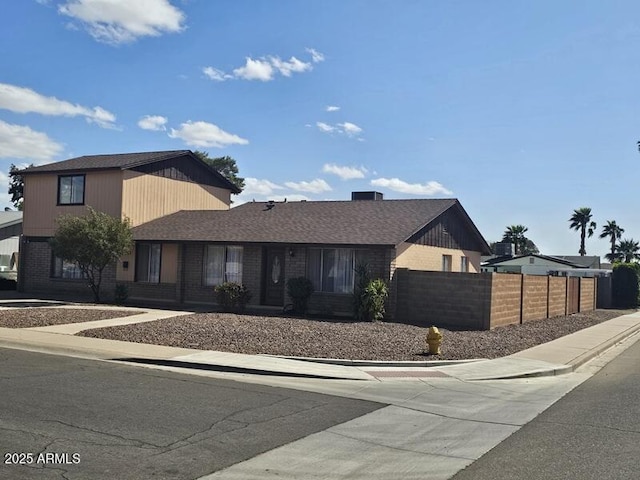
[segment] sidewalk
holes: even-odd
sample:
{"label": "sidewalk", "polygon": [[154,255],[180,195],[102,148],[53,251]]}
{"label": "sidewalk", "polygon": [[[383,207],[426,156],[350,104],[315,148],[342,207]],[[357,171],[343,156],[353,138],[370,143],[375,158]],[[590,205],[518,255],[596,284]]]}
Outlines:
{"label": "sidewalk", "polygon": [[[21,329],[0,328],[0,346],[93,357],[105,360],[129,361],[134,363],[247,374],[278,375],[296,377],[374,381],[386,381],[440,377],[452,377],[468,381],[557,375],[569,373],[615,344],[640,330],[640,312],[619,317],[538,346],[498,359],[467,362],[421,362],[417,365],[412,362],[361,362],[332,360],[284,358],[266,355],[250,355],[143,344],[75,336],[78,332],[88,329],[151,321],[178,315],[187,315],[193,312],[127,307],[64,305],[58,308],[127,309],[141,314],[119,318],[80,323]],[[24,300],[38,302],[34,298]]]}

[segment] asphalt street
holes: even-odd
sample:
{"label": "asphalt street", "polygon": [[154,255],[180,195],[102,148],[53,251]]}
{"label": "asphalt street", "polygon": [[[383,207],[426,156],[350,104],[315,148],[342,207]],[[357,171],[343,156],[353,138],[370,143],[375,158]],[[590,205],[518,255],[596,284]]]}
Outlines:
{"label": "asphalt street", "polygon": [[214,472],[280,446],[379,409],[383,404],[290,389],[243,383],[90,360],[0,348],[0,479],[143,479],[147,478],[192,479]]}
{"label": "asphalt street", "polygon": [[536,418],[468,467],[454,476],[453,480],[511,480],[519,478],[530,480],[573,479],[588,480],[632,480],[640,478],[640,342],[636,342],[592,377],[569,393]]}

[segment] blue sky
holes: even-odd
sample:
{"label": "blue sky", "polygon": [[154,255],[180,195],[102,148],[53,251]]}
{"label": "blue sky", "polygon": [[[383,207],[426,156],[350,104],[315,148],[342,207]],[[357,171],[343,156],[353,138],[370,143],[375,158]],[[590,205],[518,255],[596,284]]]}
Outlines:
{"label": "blue sky", "polygon": [[[488,241],[499,240],[508,224],[525,224],[530,237],[545,254],[577,255],[580,235],[567,227],[573,209],[591,206],[599,231],[606,220],[614,220],[625,229],[624,237],[640,238],[640,216],[636,196],[640,157],[635,144],[640,138],[640,4],[633,1],[512,1],[350,0],[330,1],[264,0],[26,0],[2,3],[0,24],[0,182],[5,183],[10,164],[48,163],[82,155],[190,148],[235,158],[248,187],[236,201],[277,199],[344,200],[355,190],[378,190],[388,198],[458,198]],[[603,255],[609,250],[607,240],[588,239],[586,253]],[[0,201],[9,206],[8,195],[0,195]]]}

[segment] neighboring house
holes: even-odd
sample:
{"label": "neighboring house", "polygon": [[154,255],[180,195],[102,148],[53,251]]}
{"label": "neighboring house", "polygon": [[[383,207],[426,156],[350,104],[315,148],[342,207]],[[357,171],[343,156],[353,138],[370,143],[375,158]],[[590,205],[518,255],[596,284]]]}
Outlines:
{"label": "neighboring house", "polygon": [[[376,192],[355,192],[351,201],[251,202],[229,209],[229,194],[236,191],[233,185],[207,172],[205,176],[214,184],[211,196],[218,200],[188,205],[187,201],[147,216],[142,213],[173,196],[167,189],[180,190],[182,182],[197,188],[196,179],[175,179],[148,189],[128,188],[131,177],[141,184],[155,181],[159,171],[168,171],[153,166],[166,160],[152,160],[159,155],[168,155],[176,170],[181,164],[197,166],[195,156],[188,152],[102,156],[118,164],[113,170],[100,170],[100,157],[84,157],[25,171],[25,270],[32,273],[22,284],[25,290],[80,290],[82,282],[74,272],[74,267],[52,257],[46,240],[53,234],[53,218],[67,209],[58,205],[61,195],[71,195],[61,186],[74,185],[70,177],[85,175],[84,203],[104,212],[110,203],[97,204],[89,191],[99,185],[91,180],[92,173],[112,175],[111,196],[105,182],[99,183],[103,195],[117,206],[106,212],[131,217],[136,250],[121,261],[105,285],[105,293],[113,291],[116,282],[128,285],[131,298],[184,303],[214,303],[214,286],[227,280],[244,283],[253,294],[250,304],[282,307],[288,303],[285,285],[289,278],[303,276],[311,279],[316,289],[309,305],[313,311],[338,314],[351,312],[355,265],[368,263],[372,275],[393,284],[393,275],[396,268],[477,273],[480,269],[480,256],[489,252],[488,245],[458,201],[453,199],[385,200]],[[143,172],[114,157],[131,158],[137,155],[149,155]],[[34,177],[43,184],[50,183],[47,196],[33,194]],[[49,214],[30,219],[49,203]],[[74,207],[73,214],[81,214],[84,207]],[[73,174],[63,167],[72,161]]]}
{"label": "neighboring house", "polygon": [[17,276],[17,272],[20,238],[22,231],[22,221],[23,213],[20,211],[5,211],[0,213],[0,278],[4,278],[16,280]]}
{"label": "neighboring house", "polygon": [[556,272],[563,272],[567,270],[586,269],[583,265],[556,257],[537,254],[529,254],[525,255],[496,257],[481,263],[481,272],[510,273],[518,273],[534,275],[546,275]]}
{"label": "neighboring house", "polygon": [[580,256],[572,255],[568,256],[562,255],[553,255],[554,258],[558,258],[572,263],[580,265],[586,268],[593,269],[601,269],[605,268],[601,262],[600,256]]}
{"label": "neighboring house", "polygon": [[[128,217],[133,226],[185,209],[227,210],[230,205],[230,194],[238,192],[238,188],[188,150],[123,154],[86,156],[22,170],[24,183],[23,226],[23,241],[20,248],[21,255],[19,284],[18,288],[26,292],[78,292],[83,284],[79,270],[75,265],[53,257],[48,242],[56,230],[56,219],[61,215],[83,215],[89,206],[117,217]],[[117,274],[114,268],[105,272],[105,290],[114,288],[116,276],[127,275],[126,269],[120,263]]]}

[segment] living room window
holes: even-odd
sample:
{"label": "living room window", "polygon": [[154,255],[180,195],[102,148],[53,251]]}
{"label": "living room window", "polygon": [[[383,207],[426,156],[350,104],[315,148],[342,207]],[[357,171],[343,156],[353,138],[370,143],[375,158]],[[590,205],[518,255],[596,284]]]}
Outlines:
{"label": "living room window", "polygon": [[84,205],[85,175],[62,175],[58,177],[58,205]]}
{"label": "living room window", "polygon": [[340,248],[332,249],[310,249],[308,260],[308,276],[314,286],[316,291],[332,293],[352,293],[354,288],[355,250]]}
{"label": "living room window", "polygon": [[138,244],[136,250],[136,261],[135,280],[136,282],[159,283],[160,281],[161,255],[162,245],[153,243],[155,244]]}
{"label": "living room window", "polygon": [[82,279],[84,275],[76,263],[67,261],[59,257],[54,256],[52,259],[52,270],[51,275],[53,278],[72,279]]}
{"label": "living room window", "polygon": [[243,247],[239,246],[211,245],[205,246],[203,268],[203,284],[206,286],[213,286],[228,282],[242,283],[243,263]]}

